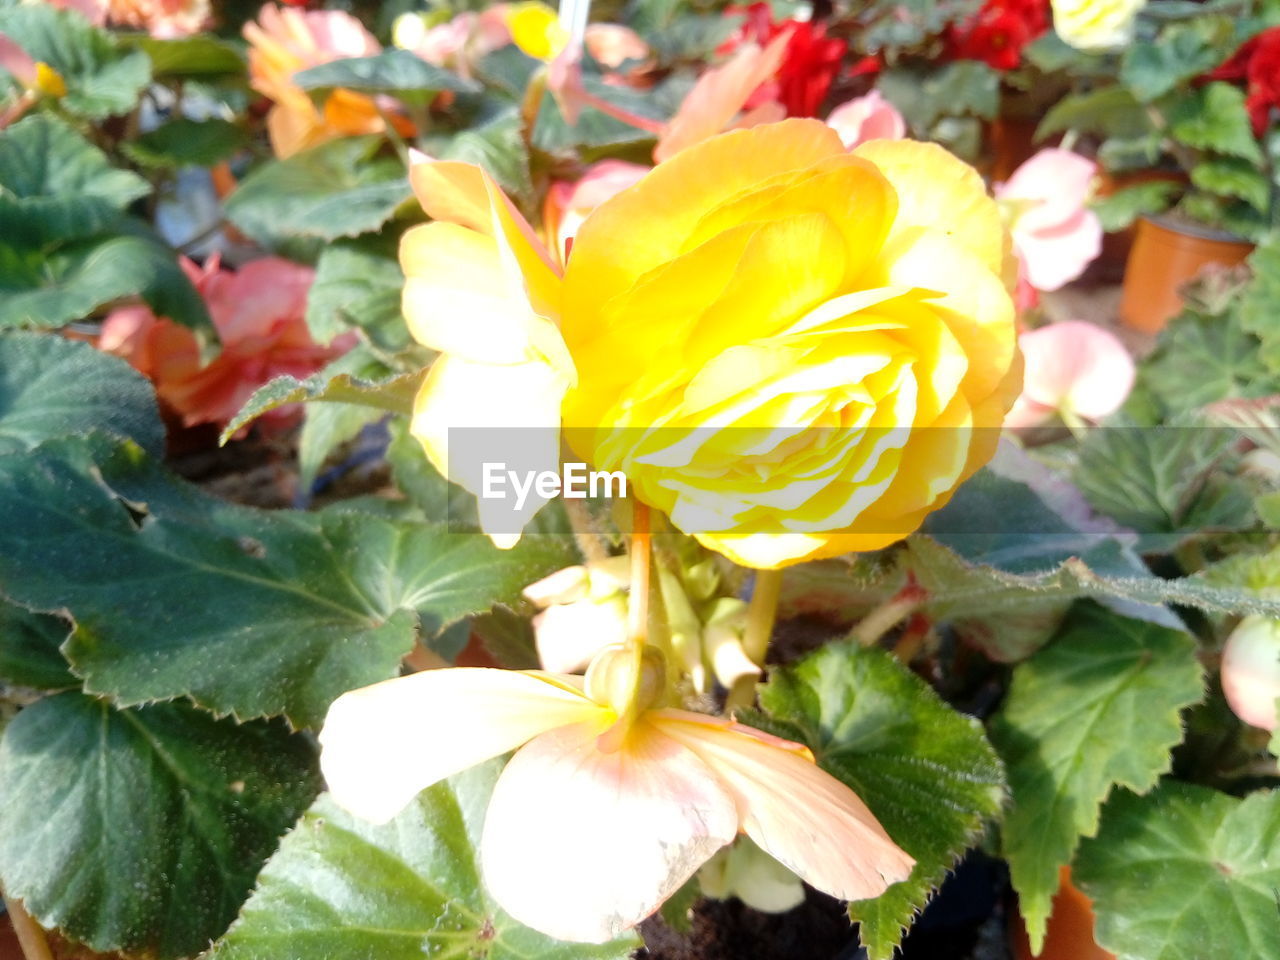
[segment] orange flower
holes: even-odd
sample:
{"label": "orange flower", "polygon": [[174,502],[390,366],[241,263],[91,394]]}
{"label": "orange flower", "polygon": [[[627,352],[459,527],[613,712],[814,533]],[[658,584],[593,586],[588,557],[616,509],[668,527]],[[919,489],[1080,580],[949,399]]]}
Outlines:
{"label": "orange flower", "polygon": [[334,90],[318,108],[305,91],[292,83],[294,73],[339,59],[368,56],[380,53],[380,45],[355,17],[340,11],[303,11],[269,5],[260,10],[259,21],[246,23],[243,34],[250,44],[249,63],[252,87],[275,103],[268,116],[268,129],[274,153],[282,158],[336,137],[382,132],[386,124],[373,98],[347,90]]}

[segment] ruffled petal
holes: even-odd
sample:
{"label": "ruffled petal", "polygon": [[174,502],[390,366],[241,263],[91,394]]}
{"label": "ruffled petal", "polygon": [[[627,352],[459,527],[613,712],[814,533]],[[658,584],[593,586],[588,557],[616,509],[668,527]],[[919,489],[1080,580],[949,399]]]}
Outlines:
{"label": "ruffled petal", "polygon": [[598,744],[604,725],[590,722],[549,731],[520,750],[503,771],[490,801],[481,844],[481,857],[486,887],[502,907],[521,923],[561,940],[605,943],[651,914],[713,854],[737,836],[739,820],[734,801],[702,760],[681,745],[663,736],[641,720],[616,752],[602,753]]}
{"label": "ruffled petal", "polygon": [[761,848],[818,889],[847,901],[878,897],[890,884],[907,879],[915,861],[895,844],[863,802],[848,787],[816,766],[806,748],[730,721],[677,710],[650,711],[649,721],[667,736],[683,744],[707,763],[734,797],[742,817],[743,829]]}
{"label": "ruffled petal", "polygon": [[551,729],[596,718],[608,722],[613,712],[594,703],[568,682],[544,674],[484,668],[453,668],[425,671],[345,693],[332,703],[320,736],[322,770],[335,801],[356,816],[378,824],[390,820],[423,789],[448,776],[510,750]]}

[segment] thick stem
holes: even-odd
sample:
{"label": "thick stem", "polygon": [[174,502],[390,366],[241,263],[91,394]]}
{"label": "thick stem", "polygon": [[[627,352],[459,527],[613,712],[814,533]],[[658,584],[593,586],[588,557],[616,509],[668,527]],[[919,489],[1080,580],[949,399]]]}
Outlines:
{"label": "thick stem", "polygon": [[851,632],[849,638],[863,646],[873,646],[886,634],[922,606],[926,598],[925,592],[916,585],[912,584],[905,587],[892,597],[868,613]]}
{"label": "thick stem", "polygon": [[651,545],[650,514],[648,506],[635,499],[633,509],[633,529],[630,546],[630,585],[628,611],[628,643],[632,657],[632,688],[628,703],[626,720],[628,727],[638,712],[638,697],[643,671],[643,655],[648,635],[648,629],[651,559],[652,554]]}
{"label": "thick stem", "polygon": [[54,960],[43,929],[33,920],[20,901],[4,897],[4,903],[25,960]]}
{"label": "thick stem", "polygon": [[[747,622],[743,638],[743,650],[752,661],[763,668],[776,617],[781,588],[782,574],[781,570],[758,570],[755,575],[755,584],[747,614]],[[735,682],[726,699],[724,713],[729,714],[738,709],[748,706],[753,702],[758,678],[753,676],[745,676]]]}

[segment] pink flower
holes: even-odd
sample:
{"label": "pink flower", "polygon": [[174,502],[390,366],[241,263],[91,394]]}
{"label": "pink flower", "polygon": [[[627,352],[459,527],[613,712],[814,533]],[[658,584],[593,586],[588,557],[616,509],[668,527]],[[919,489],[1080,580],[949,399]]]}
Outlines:
{"label": "pink flower", "polygon": [[562,262],[566,259],[570,241],[586,218],[595,208],[640,180],[652,168],[619,160],[608,159],[592,164],[582,178],[575,183],[561,181],[553,184],[549,192],[544,213],[544,221],[550,246],[554,247]]}
{"label": "pink flower", "polygon": [[1221,679],[1224,696],[1234,713],[1243,721],[1252,726],[1274,731],[1277,726],[1277,701],[1280,697],[1280,622],[1259,616],[1249,616],[1242,620],[1226,641],[1221,666]]}
{"label": "pink flower", "polygon": [[[307,294],[315,271],[273,256],[252,261],[236,272],[221,269],[215,256],[202,269],[183,257],[181,265],[204,298],[221,341],[221,352],[206,366],[201,364],[198,344],[191,330],[154,314],[144,305],[114,310],[103,323],[99,348],[123,357],[155,384],[158,396],[180,415],[185,425],[229,422],[257,388],[278,374],[305,378],[346,349],[347,341],[322,348],[312,341],[304,318]],[[296,409],[279,408],[263,417],[268,423],[283,427],[297,417]]]}
{"label": "pink flower", "polygon": [[[107,19],[118,25],[143,29],[156,38],[169,39],[191,35],[205,28],[209,24],[211,13],[209,0],[107,0]],[[79,0],[79,5],[83,5],[85,0]]]}
{"label": "pink flower", "polygon": [[[614,669],[630,659],[631,652],[611,647],[594,660],[586,677],[465,667],[425,671],[343,694],[331,706],[320,737],[322,768],[334,800],[355,815],[374,822],[387,822],[429,785],[490,758],[516,750],[498,780],[485,816],[479,854],[485,885],[498,903],[517,920],[554,938],[602,943],[639,923],[681,887],[703,863],[742,832],[809,884],[842,899],[873,898],[909,875],[913,864],[851,789],[816,766],[807,748],[722,718],[654,705],[665,682],[663,664],[646,660],[638,701],[632,699],[634,673]],[[423,731],[446,731],[448,736],[423,736]]]}
{"label": "pink flower", "polygon": [[1081,321],[1064,321],[1023,333],[1019,340],[1025,363],[1023,392],[1003,423],[1007,428],[1023,428],[1043,424],[1059,414],[1069,423],[1080,418],[1096,422],[1116,411],[1128,396],[1135,378],[1135,366],[1129,353],[1115,335],[1094,324]]}
{"label": "pink flower", "polygon": [[903,139],[906,134],[905,120],[895,107],[875,89],[863,96],[852,99],[836,107],[827,118],[827,122],[839,135],[846,148],[851,149],[870,140],[881,139],[896,140]]}
{"label": "pink flower", "polygon": [[502,3],[487,7],[483,12],[464,11],[454,16],[450,21],[422,30],[422,17],[415,14],[407,14],[397,20],[395,30],[396,44],[410,50],[426,61],[435,65],[455,69],[463,76],[470,76],[472,66],[476,60],[511,43],[511,32],[507,25],[508,4]]}
{"label": "pink flower", "polygon": [[1007,183],[996,186],[995,194],[1006,214],[1021,267],[1031,285],[1039,290],[1055,290],[1079,276],[1098,254],[1101,247],[1102,229],[1097,217],[1087,206],[1092,182],[1097,170],[1096,164],[1070,151],[1053,148],[1042,150],[1021,165]]}
{"label": "pink flower", "polygon": [[48,4],[56,8],[76,10],[88,19],[94,26],[101,26],[106,22],[110,0],[47,0]]}
{"label": "pink flower", "polygon": [[593,59],[607,69],[616,70],[628,61],[644,61],[649,55],[649,47],[635,31],[623,25],[607,23],[595,23],[587,26],[584,38],[585,47]]}

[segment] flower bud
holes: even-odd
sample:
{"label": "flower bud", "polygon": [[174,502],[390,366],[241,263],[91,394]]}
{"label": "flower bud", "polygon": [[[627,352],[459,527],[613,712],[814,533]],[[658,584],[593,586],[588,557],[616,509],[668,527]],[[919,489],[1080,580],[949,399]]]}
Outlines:
{"label": "flower bud", "polygon": [[746,653],[742,643],[746,628],[748,604],[737,598],[722,598],[716,601],[704,626],[704,637],[705,651],[717,679],[725,688],[731,688],[738,679],[750,676],[759,676],[761,669]]}
{"label": "flower bud", "polygon": [[1277,726],[1276,702],[1280,695],[1280,621],[1259,616],[1248,616],[1238,625],[1226,642],[1221,667],[1221,681],[1224,694],[1231,709],[1245,723],[1268,730],[1275,730]]}
{"label": "flower bud", "polygon": [[598,703],[610,706],[619,714],[626,712],[634,694],[637,713],[654,705],[664,692],[666,676],[664,659],[660,649],[646,645],[642,653],[639,683],[634,682],[634,656],[631,648],[621,644],[608,647],[597,654],[586,673],[586,695]]}
{"label": "flower bud", "polygon": [[704,894],[715,899],[727,899],[735,896],[748,906],[763,912],[778,913],[789,911],[804,901],[805,895],[801,881],[784,865],[763,851],[746,836],[740,836],[734,844],[721,850],[699,870],[698,877]]}

